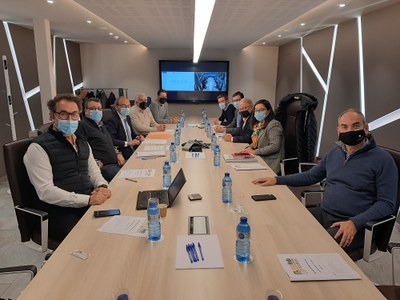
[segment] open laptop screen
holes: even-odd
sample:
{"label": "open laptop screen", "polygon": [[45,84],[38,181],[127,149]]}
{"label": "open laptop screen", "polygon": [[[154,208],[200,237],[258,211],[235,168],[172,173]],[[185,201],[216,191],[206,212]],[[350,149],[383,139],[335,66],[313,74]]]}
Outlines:
{"label": "open laptop screen", "polygon": [[170,202],[169,205],[171,206],[173,202],[177,196],[184,184],[185,184],[186,180],[185,176],[183,172],[182,168],[181,168],[171,184],[168,190],[168,198]]}

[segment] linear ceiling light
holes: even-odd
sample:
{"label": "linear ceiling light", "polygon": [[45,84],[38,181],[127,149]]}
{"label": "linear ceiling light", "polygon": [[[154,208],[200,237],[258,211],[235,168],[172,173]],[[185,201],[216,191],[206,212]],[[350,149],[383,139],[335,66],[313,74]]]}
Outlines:
{"label": "linear ceiling light", "polygon": [[193,58],[193,62],[196,63],[198,62],[204,41],[209,23],[211,18],[212,12],[215,4],[215,0],[195,0],[195,6],[194,29],[194,35]]}

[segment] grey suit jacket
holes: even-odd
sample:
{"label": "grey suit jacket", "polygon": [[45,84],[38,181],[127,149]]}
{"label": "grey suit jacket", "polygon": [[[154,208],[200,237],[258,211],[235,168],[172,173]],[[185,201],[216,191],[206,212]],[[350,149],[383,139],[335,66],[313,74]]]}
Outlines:
{"label": "grey suit jacket", "polygon": [[273,119],[259,134],[257,149],[255,149],[255,154],[260,156],[277,175],[280,171],[280,162],[284,157],[284,144],[283,129],[279,121]]}

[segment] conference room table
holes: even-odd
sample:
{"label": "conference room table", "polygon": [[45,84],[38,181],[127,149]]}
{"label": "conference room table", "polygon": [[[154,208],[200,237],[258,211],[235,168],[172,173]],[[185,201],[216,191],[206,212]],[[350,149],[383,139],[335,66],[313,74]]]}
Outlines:
{"label": "conference room table", "polygon": [[[162,219],[162,241],[155,243],[148,242],[146,238],[100,232],[96,230],[110,218],[93,218],[93,210],[119,208],[123,216],[147,217],[146,210],[136,210],[137,191],[162,188],[162,168],[165,160],[169,160],[169,150],[167,156],[153,159],[142,159],[133,155],[122,169],[155,169],[155,176],[151,178],[140,178],[135,183],[116,176],[110,184],[113,196],[100,206],[92,206],[49,259],[18,299],[58,299],[116,299],[121,294],[128,294],[130,299],[264,299],[267,290],[278,289],[285,299],[384,299],[374,285],[319,224],[286,186],[264,187],[250,183],[256,178],[276,175],[270,170],[236,171],[222,159],[223,153],[234,153],[244,148],[247,144],[237,144],[218,140],[221,150],[221,167],[213,167],[213,155],[211,149],[204,149],[205,159],[187,159],[182,149],[178,147],[178,161],[172,165],[172,179],[182,167],[187,180],[172,206],[168,209],[166,217]],[[179,235],[188,235],[188,216],[208,216],[211,234],[218,235],[224,268],[176,270],[177,239]],[[322,281],[291,282],[279,261],[277,254],[294,254],[337,253],[362,277],[358,280]],[[251,228],[251,254],[253,258],[252,263],[244,264],[235,261],[236,228],[240,216],[232,211],[239,203],[248,215]],[[188,127],[188,123],[195,123],[198,119],[186,120],[186,127],[182,128],[181,143],[195,138],[209,143],[204,129]],[[222,179],[225,172],[230,172],[233,183],[232,189],[233,203],[228,206],[221,201]],[[274,193],[278,200],[256,202],[251,199],[252,194]],[[69,254],[76,249],[91,255],[84,261]],[[192,193],[199,193],[203,196],[201,201],[188,201],[188,195]],[[258,156],[258,163],[265,164]],[[137,151],[141,151],[145,145],[141,145]]]}

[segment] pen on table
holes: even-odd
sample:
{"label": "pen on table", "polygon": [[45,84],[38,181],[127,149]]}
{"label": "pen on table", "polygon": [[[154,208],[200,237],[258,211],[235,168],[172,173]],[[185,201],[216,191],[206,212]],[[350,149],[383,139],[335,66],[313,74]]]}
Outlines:
{"label": "pen on table", "polygon": [[137,183],[138,181],[134,179],[126,177],[125,180]]}
{"label": "pen on table", "polygon": [[200,253],[202,261],[204,261],[203,253],[202,250],[200,242],[198,242],[198,246]]}
{"label": "pen on table", "polygon": [[193,263],[193,261],[190,249],[189,250],[189,245],[186,245],[186,250],[188,254],[190,261],[190,263]]}
{"label": "pen on table", "polygon": [[190,244],[190,245],[192,249],[195,260],[195,262],[198,262],[199,260],[197,253],[197,251],[194,243]]}

